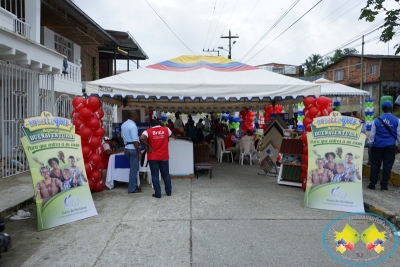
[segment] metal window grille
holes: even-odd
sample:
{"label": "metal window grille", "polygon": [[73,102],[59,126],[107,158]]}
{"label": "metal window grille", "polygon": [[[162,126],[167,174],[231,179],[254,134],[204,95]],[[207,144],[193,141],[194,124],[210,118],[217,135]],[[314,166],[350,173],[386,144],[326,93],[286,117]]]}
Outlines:
{"label": "metal window grille", "polygon": [[28,117],[37,116],[43,111],[46,110],[53,112],[54,91],[54,79],[52,75],[44,75],[39,72],[11,64],[6,62],[0,61],[0,130],[1,134],[0,139],[1,152],[0,171],[0,177],[8,177],[18,173],[28,171],[29,167],[20,140],[24,135],[22,129],[23,119]]}
{"label": "metal window grille", "polygon": [[72,104],[72,100],[70,96],[66,94],[61,94],[57,99],[54,106],[55,112],[53,115],[56,116],[71,119],[71,114],[73,110]]}

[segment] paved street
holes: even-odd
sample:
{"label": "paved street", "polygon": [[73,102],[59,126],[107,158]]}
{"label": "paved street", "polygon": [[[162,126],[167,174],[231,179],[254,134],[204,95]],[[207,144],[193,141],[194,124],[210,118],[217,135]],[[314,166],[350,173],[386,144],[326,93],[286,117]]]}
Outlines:
{"label": "paved street", "polygon": [[[164,195],[161,199],[151,198],[152,188],[143,181],[141,194],[127,194],[127,186],[119,186],[112,190],[107,190],[93,195],[99,215],[91,218],[40,232],[36,232],[36,220],[6,221],[6,232],[12,236],[14,243],[13,250],[3,254],[0,266],[191,266],[342,266],[325,251],[321,240],[324,229],[330,221],[344,213],[331,211],[303,208],[301,205],[304,193],[300,188],[276,185],[276,178],[257,174],[262,171],[258,165],[254,166],[212,162],[213,166],[213,178],[209,179],[207,173],[201,173],[199,179],[173,179],[173,194],[170,198]],[[398,266],[400,254],[398,249],[382,266]],[[24,209],[35,213],[34,204]]]}

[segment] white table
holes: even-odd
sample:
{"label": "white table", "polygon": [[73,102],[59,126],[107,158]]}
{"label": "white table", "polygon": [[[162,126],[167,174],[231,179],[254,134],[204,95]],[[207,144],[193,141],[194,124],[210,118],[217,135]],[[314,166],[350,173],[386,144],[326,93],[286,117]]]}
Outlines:
{"label": "white table", "polygon": [[194,175],[194,170],[193,147],[193,143],[189,141],[183,140],[177,140],[170,138],[169,143],[169,154],[170,158],[169,161],[169,169],[170,175],[177,176],[183,176]]}
{"label": "white table", "polygon": [[[126,182],[129,183],[129,174],[130,168],[115,168],[115,160],[117,155],[124,155],[123,151],[122,153],[114,154],[110,155],[107,171],[106,182],[105,186],[106,185],[109,189],[113,189],[114,185],[114,181]],[[137,185],[140,186],[139,172],[138,170],[137,181]]]}

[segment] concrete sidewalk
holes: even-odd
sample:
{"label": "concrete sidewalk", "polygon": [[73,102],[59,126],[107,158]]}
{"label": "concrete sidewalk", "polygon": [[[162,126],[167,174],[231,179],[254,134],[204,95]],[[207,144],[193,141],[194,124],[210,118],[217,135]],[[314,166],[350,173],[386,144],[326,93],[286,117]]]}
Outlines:
{"label": "concrete sidewalk", "polygon": [[[327,224],[344,212],[302,208],[304,192],[300,188],[277,185],[276,178],[259,175],[262,171],[258,165],[240,165],[226,162],[218,163],[212,159],[213,173],[212,179],[205,173],[201,173],[198,179],[173,179],[173,192],[171,197],[164,196],[160,199],[152,198],[153,189],[148,184],[142,183],[142,194],[128,194],[126,185],[117,186],[115,189],[92,194],[99,215],[72,223],[39,232],[36,231],[36,212],[34,204],[27,205],[24,209],[32,213],[32,218],[18,221],[6,220],[6,230],[15,241],[13,249],[3,255],[0,265],[9,266],[141,266],[200,266],[343,266],[328,255],[321,244],[321,237]],[[32,185],[29,179],[20,176],[8,179],[8,185],[15,188],[6,190],[4,181],[0,181],[0,194],[7,193],[8,199],[17,194],[24,195],[25,200],[31,198],[33,194]],[[398,200],[390,199],[390,193],[395,194],[392,186],[388,192],[374,191],[365,191],[365,199],[373,199],[375,204],[387,205]],[[386,266],[397,266],[400,259],[398,252],[385,261]],[[12,214],[13,210],[8,210],[5,214]],[[27,188],[20,188],[24,183]]]}
{"label": "concrete sidewalk", "polygon": [[[367,189],[369,173],[370,173],[370,166],[364,164],[363,169],[363,191],[364,203],[366,212],[370,212],[375,213],[389,220],[399,229],[400,229],[400,177],[399,173],[392,172],[389,191],[379,191],[379,184],[376,191]],[[9,178],[0,179],[0,218],[5,218],[15,213],[19,209],[21,209],[28,204],[34,203],[33,196],[33,186],[31,180],[30,173],[28,172]],[[218,167],[218,162],[213,162],[214,168]],[[258,168],[261,173],[262,171],[258,165],[254,165],[253,168]],[[277,178],[269,177],[267,179],[275,180]],[[233,172],[232,175],[236,175]]]}

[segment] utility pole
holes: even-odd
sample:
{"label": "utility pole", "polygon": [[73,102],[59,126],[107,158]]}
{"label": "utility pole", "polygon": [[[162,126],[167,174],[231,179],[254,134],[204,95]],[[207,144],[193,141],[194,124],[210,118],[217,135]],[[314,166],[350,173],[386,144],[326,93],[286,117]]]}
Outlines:
{"label": "utility pole", "polygon": [[219,50],[213,50],[215,49],[211,50],[208,50],[210,49],[204,50],[203,48],[203,52],[210,52],[208,53],[213,52],[217,52],[218,54],[219,57]]}
{"label": "utility pole", "polygon": [[229,28],[229,36],[222,36],[219,38],[228,38],[229,40],[229,53],[228,58],[231,59],[231,48],[232,50],[231,39],[234,38],[239,38],[239,36],[235,35],[237,36],[231,36],[231,31]]}

